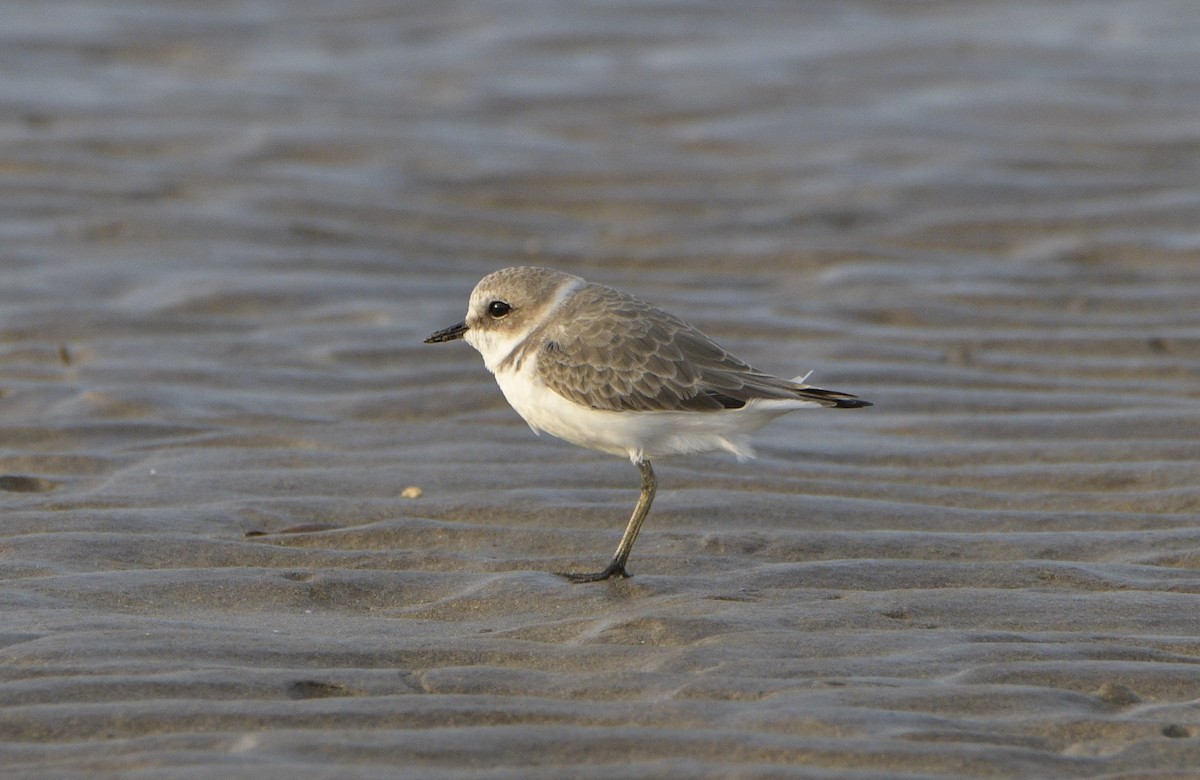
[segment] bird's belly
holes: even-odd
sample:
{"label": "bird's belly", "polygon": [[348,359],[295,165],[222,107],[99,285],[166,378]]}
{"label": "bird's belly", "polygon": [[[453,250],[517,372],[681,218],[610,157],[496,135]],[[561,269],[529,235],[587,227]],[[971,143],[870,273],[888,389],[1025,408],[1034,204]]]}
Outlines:
{"label": "bird's belly", "polygon": [[592,409],[573,402],[558,394],[524,372],[496,373],[497,381],[509,403],[536,433],[543,431],[581,447],[629,457],[632,461],[660,456],[726,450],[742,460],[754,456],[747,435],[781,412],[763,414],[753,408],[707,412],[673,411],[616,411]]}
{"label": "bird's belly", "polygon": [[523,372],[503,372],[496,375],[497,381],[508,402],[536,433],[545,432],[579,446],[619,455],[629,455],[638,448],[637,442],[630,439],[623,426],[618,425],[620,413],[593,409],[577,404],[563,397]]}

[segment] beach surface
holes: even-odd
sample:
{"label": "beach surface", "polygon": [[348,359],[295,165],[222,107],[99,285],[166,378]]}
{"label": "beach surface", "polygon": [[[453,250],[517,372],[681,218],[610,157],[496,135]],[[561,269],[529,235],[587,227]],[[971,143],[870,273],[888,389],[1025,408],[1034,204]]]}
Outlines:
{"label": "beach surface", "polygon": [[[663,3],[90,0],[73,4],[10,0],[0,10],[0,707],[0,767],[12,778],[822,778],[1195,778],[1200,759],[1200,8],[1193,0]],[[515,263],[551,266],[628,290],[687,319],[758,368],[872,400],[869,410],[796,412],[756,436],[757,461],[709,455],[656,462],[659,492],[623,580],[574,586],[548,572],[605,565],[637,497],[638,475],[628,462],[530,433],[469,346],[420,342],[463,317],[470,288],[485,273]]]}

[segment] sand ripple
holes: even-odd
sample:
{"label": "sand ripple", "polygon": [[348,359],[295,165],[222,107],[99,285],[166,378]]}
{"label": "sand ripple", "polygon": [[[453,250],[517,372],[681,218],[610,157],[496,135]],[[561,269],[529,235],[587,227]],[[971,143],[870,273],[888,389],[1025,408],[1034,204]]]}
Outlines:
{"label": "sand ripple", "polygon": [[[1186,778],[1200,765],[1200,200],[1200,17],[1193,2],[742,4],[725,8],[659,4],[230,2],[208,5],[102,0],[56,11],[22,0],[0,10],[1,105],[0,427],[0,763],[10,777],[441,777]],[[685,316],[766,371],[801,372],[877,403],[862,413],[797,415],[763,433],[753,465],[704,456],[659,464],[660,494],[623,582],[574,587],[545,572],[605,562],[637,493],[629,464],[530,435],[467,347],[425,347],[420,338],[457,320],[479,275],[512,262],[553,265],[635,291]]]}

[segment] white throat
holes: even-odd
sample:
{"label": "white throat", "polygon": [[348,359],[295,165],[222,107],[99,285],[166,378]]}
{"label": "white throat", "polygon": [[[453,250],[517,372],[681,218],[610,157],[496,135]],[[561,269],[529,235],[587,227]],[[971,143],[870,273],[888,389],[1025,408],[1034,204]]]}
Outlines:
{"label": "white throat", "polygon": [[525,338],[528,334],[529,330],[513,333],[498,333],[494,331],[487,331],[476,328],[470,328],[464,336],[464,340],[477,350],[481,355],[488,370],[494,374],[500,364]]}

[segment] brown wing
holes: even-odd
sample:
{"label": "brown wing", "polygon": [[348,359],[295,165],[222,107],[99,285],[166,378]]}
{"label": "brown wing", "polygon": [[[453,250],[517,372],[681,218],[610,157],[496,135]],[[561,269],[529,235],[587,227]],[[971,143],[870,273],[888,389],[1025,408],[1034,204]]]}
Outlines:
{"label": "brown wing", "polygon": [[537,343],[537,371],[541,380],[560,395],[591,408],[618,411],[715,411],[741,407],[753,399],[785,399],[808,400],[828,406],[867,406],[850,395],[812,388],[765,374],[742,362],[687,323],[632,296],[601,285],[589,284],[564,303],[556,318],[561,324],[530,335]]}

